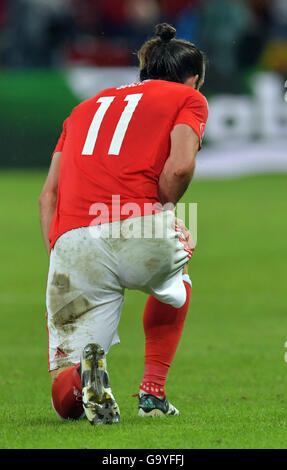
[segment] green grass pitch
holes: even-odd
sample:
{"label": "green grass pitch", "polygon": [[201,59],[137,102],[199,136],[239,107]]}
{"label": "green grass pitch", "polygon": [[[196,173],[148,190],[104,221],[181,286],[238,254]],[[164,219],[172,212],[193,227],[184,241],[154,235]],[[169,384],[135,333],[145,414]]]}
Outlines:
{"label": "green grass pitch", "polygon": [[1,253],[0,288],[1,327],[0,332],[0,369],[1,391],[0,414],[0,448],[48,449],[65,448],[72,449],[95,448],[112,449],[287,448],[287,365],[284,361],[284,344],[287,339],[286,282],[287,175],[268,175],[216,181],[195,181],[183,201],[198,202],[198,246],[189,267],[193,283],[192,300],[183,335],[168,377],[166,388],[169,400],[181,410],[181,416],[155,420],[143,419],[137,416],[137,399],[130,396],[136,392],[143,372],[144,340],[142,325],[142,314],[146,296],[136,292],[127,292],[120,328],[121,344],[111,349],[109,356],[109,369],[112,388],[121,409],[121,425],[92,427],[85,420],[61,422],[52,410],[50,394],[51,384],[47,368],[47,342],[45,312],[45,287],[48,265],[48,260],[41,237],[38,216],[38,196],[45,178],[45,172],[2,171],[0,175],[1,215],[0,248]]}

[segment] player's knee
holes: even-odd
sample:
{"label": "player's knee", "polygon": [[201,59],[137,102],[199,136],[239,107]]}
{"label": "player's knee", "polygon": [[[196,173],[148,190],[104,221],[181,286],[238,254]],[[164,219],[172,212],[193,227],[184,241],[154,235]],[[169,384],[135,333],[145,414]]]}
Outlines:
{"label": "player's knee", "polygon": [[80,377],[74,366],[65,370],[58,374],[52,385],[52,405],[54,410],[60,419],[64,420],[69,419],[79,419],[83,414],[81,383]]}

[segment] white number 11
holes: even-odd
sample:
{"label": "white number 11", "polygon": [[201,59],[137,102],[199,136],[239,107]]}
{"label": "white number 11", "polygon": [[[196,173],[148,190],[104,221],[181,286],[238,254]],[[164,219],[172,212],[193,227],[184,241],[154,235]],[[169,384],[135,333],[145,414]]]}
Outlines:
{"label": "white number 11", "polygon": [[[111,142],[108,153],[110,155],[119,155],[122,144],[129,124],[136,108],[143,95],[143,93],[135,94],[127,95],[124,100],[128,102],[120,117]],[[86,155],[89,156],[93,154],[94,149],[98,135],[98,133],[104,117],[108,109],[115,98],[114,96],[110,97],[102,97],[97,101],[100,105],[95,114],[89,129],[85,143],[83,148],[82,155]]]}

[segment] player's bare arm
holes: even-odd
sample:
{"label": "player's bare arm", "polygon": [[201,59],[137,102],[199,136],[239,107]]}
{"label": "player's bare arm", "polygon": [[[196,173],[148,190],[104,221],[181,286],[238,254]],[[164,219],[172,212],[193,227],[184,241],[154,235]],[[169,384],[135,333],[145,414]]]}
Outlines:
{"label": "player's bare arm", "polygon": [[185,124],[177,124],[171,133],[171,149],[170,154],[165,164],[159,180],[159,194],[162,204],[169,202],[171,202],[175,205],[183,195],[188,187],[192,179],[195,167],[195,160],[199,147],[199,137],[193,130],[191,127]]}
{"label": "player's bare arm", "polygon": [[[162,203],[172,202],[175,205],[182,196],[188,187],[192,179],[195,166],[195,160],[199,146],[199,139],[197,135],[190,126],[183,124],[178,124],[171,133],[171,150],[170,155],[166,162],[163,170],[160,176],[159,183],[159,195]],[[186,239],[188,248],[194,251],[194,244],[190,233],[183,223],[180,219],[176,219],[176,224],[179,225]],[[186,264],[183,269],[184,274],[188,273],[188,268]]]}
{"label": "player's bare arm", "polygon": [[40,218],[43,236],[46,248],[49,254],[50,249],[49,236],[49,232],[52,219],[55,211],[57,199],[60,162],[61,156],[61,152],[55,152],[53,156],[51,164],[48,175],[39,198],[39,204]]}

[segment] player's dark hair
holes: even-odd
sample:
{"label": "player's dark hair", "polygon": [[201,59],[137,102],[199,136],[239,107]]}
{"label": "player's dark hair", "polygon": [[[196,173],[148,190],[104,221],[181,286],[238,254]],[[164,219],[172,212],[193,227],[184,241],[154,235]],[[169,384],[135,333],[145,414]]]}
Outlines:
{"label": "player's dark hair", "polygon": [[205,73],[205,58],[203,53],[192,43],[184,40],[174,39],[177,30],[172,26],[166,23],[162,23],[155,26],[155,38],[148,40],[141,48],[138,53],[140,65],[140,80],[153,79],[160,79],[174,82],[183,83],[190,77],[197,75],[199,76],[196,86],[197,90],[203,84]]}

